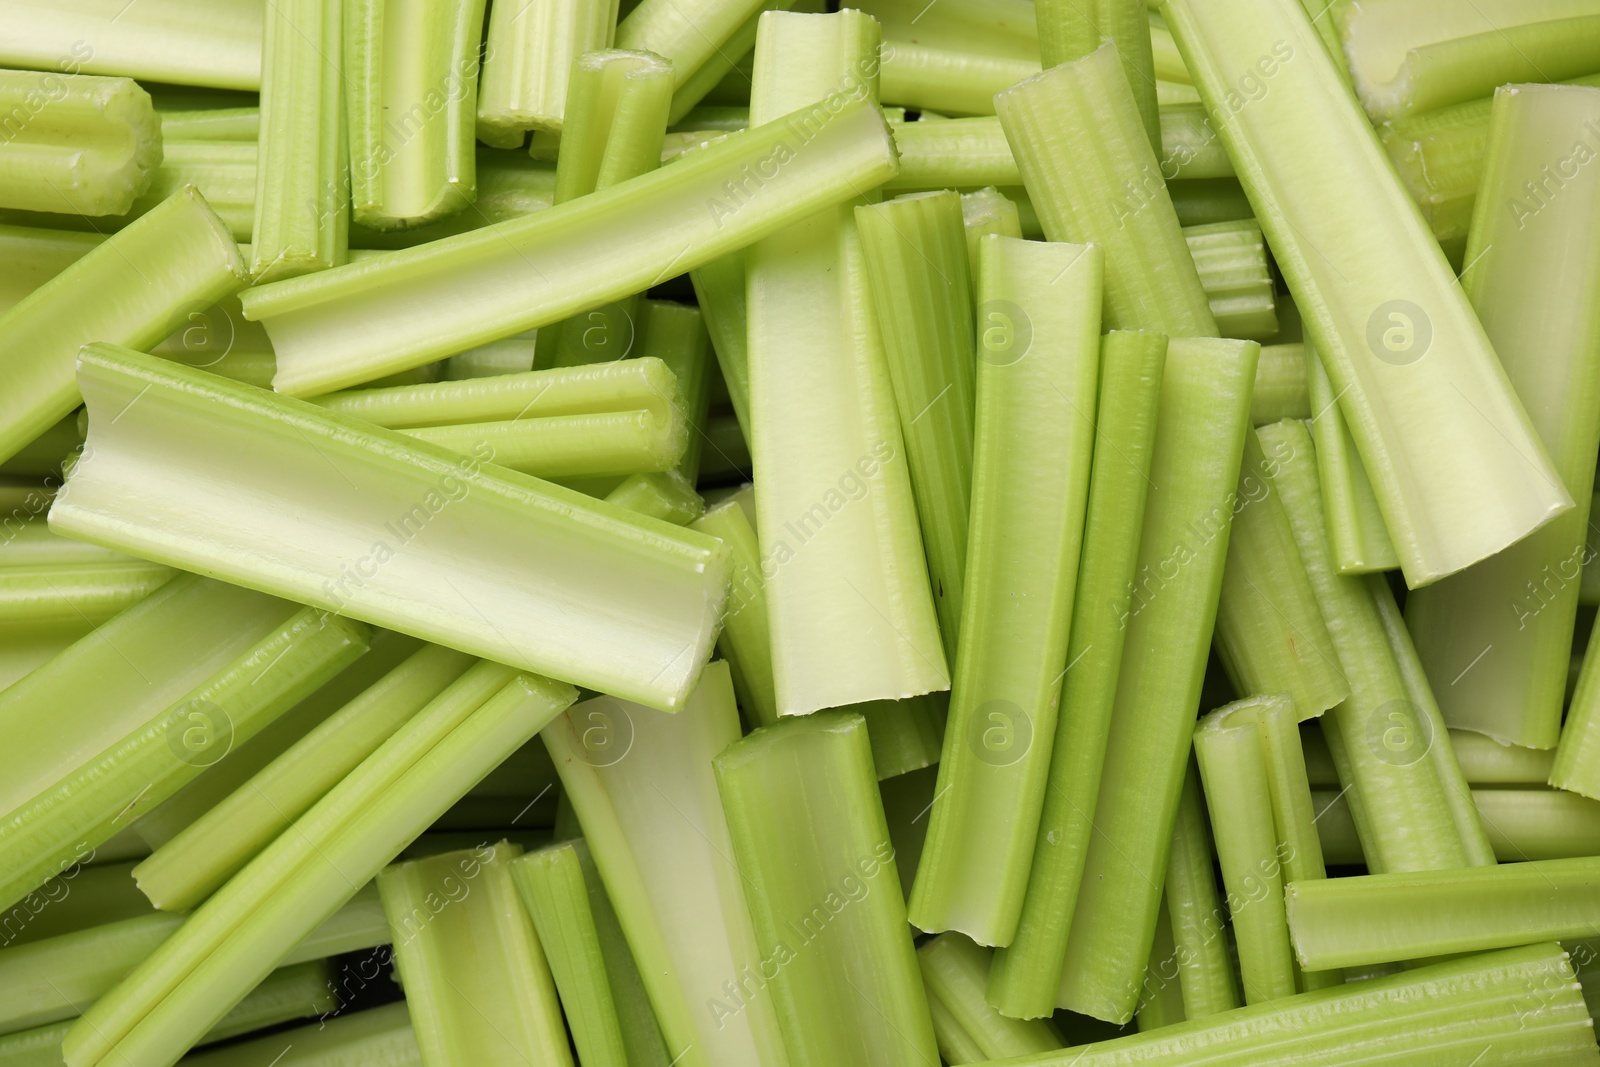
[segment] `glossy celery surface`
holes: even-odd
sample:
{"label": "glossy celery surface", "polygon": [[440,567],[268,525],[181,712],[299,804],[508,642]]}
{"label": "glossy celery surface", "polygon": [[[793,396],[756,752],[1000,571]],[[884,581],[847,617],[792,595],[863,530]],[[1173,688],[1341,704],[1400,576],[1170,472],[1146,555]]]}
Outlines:
{"label": "glossy celery surface", "polygon": [[928,997],[939,1050],[947,1064],[971,1063],[1048,1051],[1063,1047],[1064,1043],[1053,1025],[1045,1020],[1021,1020],[1008,1018],[998,1013],[986,1002],[985,991],[992,953],[959,933],[946,933],[924,943],[916,953]]}
{"label": "glossy celery surface", "polygon": [[1252,423],[1261,425],[1289,418],[1309,419],[1312,413],[1303,344],[1299,343],[1263,344],[1252,397]]}
{"label": "glossy celery surface", "polygon": [[122,214],[148,186],[162,155],[162,131],[148,94],[130,79],[0,70],[0,108],[7,116],[5,144],[0,145],[0,207],[98,216]]}
{"label": "glossy celery surface", "polygon": [[477,100],[477,137],[487,144],[502,148],[520,148],[529,129],[559,134],[563,128],[569,82],[574,63],[585,53],[610,47],[617,19],[617,0],[558,0],[552,4],[535,0],[513,0],[490,7],[483,66]]}
{"label": "glossy celery surface", "polygon": [[126,77],[156,82],[246,90],[259,88],[264,13],[262,6],[247,0],[221,0],[198,9],[182,0],[146,0],[133,10],[116,0],[85,0],[68,5],[18,6],[9,13],[7,40],[0,44],[0,66]]}
{"label": "glossy celery surface", "polygon": [[1312,413],[1310,423],[1317,459],[1325,521],[1336,570],[1345,575],[1375,573],[1395,569],[1401,563],[1381,514],[1375,492],[1335,393],[1313,343],[1303,345],[1309,404]]}
{"label": "glossy celery surface", "polygon": [[1163,138],[1157,110],[1156,78],[1150,24],[1143,0],[1090,0],[1086,2],[1061,2],[1046,0],[1043,4],[1035,4],[1041,65],[1046,69],[1094,53],[1106,38],[1113,42],[1153,149],[1159,150]]}
{"label": "glossy celery surface", "polygon": [[156,109],[164,141],[224,141],[255,142],[259,133],[260,110],[258,106],[250,107],[181,109]]}
{"label": "glossy celery surface", "polygon": [[670,522],[675,525],[688,525],[702,516],[705,511],[705,502],[678,470],[650,474],[636,474],[629,477],[604,497],[607,502],[650,517]]}
{"label": "glossy celery surface", "polygon": [[935,47],[904,40],[885,39],[881,64],[882,93],[885,103],[926,111],[970,116],[991,115],[995,112],[994,95],[1039,72],[1038,58],[1017,58],[979,55],[957,48]]}

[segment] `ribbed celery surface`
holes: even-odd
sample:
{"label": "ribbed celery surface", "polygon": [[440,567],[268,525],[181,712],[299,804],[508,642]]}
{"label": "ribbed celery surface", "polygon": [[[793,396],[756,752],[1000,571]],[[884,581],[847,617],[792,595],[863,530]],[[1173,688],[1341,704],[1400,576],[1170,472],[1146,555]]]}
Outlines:
{"label": "ribbed celery surface", "polygon": [[162,156],[162,130],[147,93],[130,79],[0,70],[0,113],[6,114],[5,139],[0,145],[0,207],[101,216],[127,212],[134,199],[145,191]]}
{"label": "ribbed celery surface", "polygon": [[1312,413],[1307,377],[1308,371],[1302,343],[1267,344],[1262,347],[1251,405],[1251,416],[1253,424],[1262,425],[1288,418],[1309,419]]}
{"label": "ribbed celery surface", "polygon": [[1041,65],[1047,68],[1092,54],[1106,38],[1113,42],[1139,110],[1140,117],[1154,149],[1159,150],[1162,142],[1162,122],[1158,119],[1156,85],[1151,26],[1143,0],[1044,0],[1043,4],[1035,4]]}
{"label": "ribbed celery surface", "polygon": [[1017,58],[982,55],[952,48],[932,47],[906,40],[884,39],[881,65],[882,95],[885,103],[919,110],[971,116],[992,115],[995,111],[994,95],[1039,72],[1038,58]]}
{"label": "ribbed celery surface", "polygon": [[674,88],[684,87],[704,65],[714,62],[721,51],[730,47],[735,58],[751,45],[745,42],[742,50],[732,46],[731,41],[766,6],[762,0],[642,0],[616,25],[615,42],[617,48],[653,52],[671,62]]}
{"label": "ribbed celery surface", "polygon": [[1252,219],[1184,227],[1183,234],[1219,333],[1227,337],[1265,341],[1279,333],[1274,284],[1260,228]]}
{"label": "ribbed celery surface", "polygon": [[945,1062],[954,1065],[1050,1051],[1065,1044],[1053,1025],[1045,1020],[1017,1020],[1000,1015],[986,1001],[985,991],[992,953],[959,933],[945,933],[922,944],[917,955],[932,1014],[936,1040]]}
{"label": "ribbed celery surface", "polygon": [[617,0],[508,0],[490,8],[481,80],[477,97],[477,136],[487,144],[502,148],[520,148],[526,131],[533,130],[561,133],[572,66],[583,54],[610,46],[617,18]]}

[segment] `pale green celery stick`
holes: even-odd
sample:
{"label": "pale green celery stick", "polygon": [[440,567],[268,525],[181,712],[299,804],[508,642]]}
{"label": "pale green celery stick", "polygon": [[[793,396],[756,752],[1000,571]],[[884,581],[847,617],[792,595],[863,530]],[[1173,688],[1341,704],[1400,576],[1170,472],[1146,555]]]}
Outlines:
{"label": "pale green celery stick", "polygon": [[[720,53],[726,52],[716,70],[730,71],[729,60],[741,56],[754,43],[747,26],[767,5],[761,0],[643,0],[616,24],[615,47],[654,53],[671,62],[673,90],[685,90],[702,68],[717,61]],[[673,100],[674,118],[680,117],[712,87],[703,79],[694,82],[693,91]]]}
{"label": "pale green celery stick", "polygon": [[1341,574],[1350,575],[1382,572],[1399,567],[1400,561],[1379,508],[1378,501],[1348,424],[1313,343],[1308,339],[1303,344],[1307,392],[1311,413],[1310,426],[1315,446],[1326,526],[1335,568]]}
{"label": "pale green celery stick", "polygon": [[756,532],[739,500],[729,500],[708,509],[704,516],[691,524],[693,529],[718,538],[727,546],[730,562],[730,592],[718,639],[717,650],[728,663],[738,703],[752,726],[772,725],[778,718],[763,567]]}
{"label": "pale green celery stick", "polygon": [[131,877],[132,860],[73,866],[49,879],[0,916],[0,947],[10,948],[120,920],[149,915],[151,910],[147,900],[138,891]]}
{"label": "pale green celery stick", "polygon": [[447,358],[443,363],[442,380],[463,380],[526,372],[533,369],[536,356],[536,331],[530,331],[503,340],[478,346]]}
{"label": "pale green celery stick", "polygon": [[570,79],[575,62],[585,53],[610,47],[617,20],[617,0],[509,0],[490,6],[483,67],[477,98],[476,135],[480,141],[498,148],[520,149],[529,130],[559,135],[563,128]]}
{"label": "pale green celery stick", "polygon": [[1464,568],[1517,540],[1572,505],[1446,260],[1393,170],[1298,0],[1169,0],[1163,11],[1251,202],[1338,395],[1410,585],[1417,587]]}
{"label": "pale green celery stick", "polygon": [[194,908],[235,874],[398,729],[468,669],[471,657],[437,646],[426,646],[345,704],[139,864],[133,873],[142,891],[161,910],[176,911]]}
{"label": "pale green celery stick", "polygon": [[366,950],[388,943],[390,932],[377,887],[373,881],[368,880],[341,906],[297,942],[281,962],[287,964]]}
{"label": "pale green celery stick", "polygon": [[199,8],[183,0],[144,0],[135,11],[114,0],[75,0],[71,3],[47,5],[8,5],[6,37],[0,44],[0,66],[58,70],[66,74],[120,75],[156,82],[247,90],[259,88],[263,15],[262,5],[251,0],[219,0]]}
{"label": "pale green celery stick", "polygon": [[1187,106],[1200,103],[1199,92],[1189,83],[1175,83],[1163,81],[1156,81],[1156,92],[1158,107]]}
{"label": "pale green celery stick", "polygon": [[1161,904],[1167,911],[1175,947],[1172,966],[1181,990],[1185,1018],[1196,1019],[1238,1007],[1239,997],[1223,921],[1224,909],[1218,900],[1213,847],[1207,825],[1198,772],[1191,761],[1184,779],[1173,830],[1171,850],[1165,875],[1165,894]]}
{"label": "pale green celery stick", "polygon": [[130,79],[5,70],[0,72],[0,108],[7,116],[4,142],[0,146],[0,207],[99,216],[123,214],[148,185],[162,154],[162,129],[147,92]]}
{"label": "pale green celery stick", "polygon": [[261,325],[245,319],[236,295],[208,308],[192,309],[169,337],[149,349],[151,353],[234,380],[269,389],[276,364],[270,341]]}
{"label": "pale green celery stick", "polygon": [[79,622],[49,627],[29,627],[18,633],[8,635],[6,640],[0,643],[0,685],[11,685],[85,635],[94,628]]}
{"label": "pale green celery stick", "polygon": [[749,128],[749,107],[721,106],[708,105],[695,107],[673,123],[673,130],[716,131],[733,132]]}
{"label": "pale green celery stick", "polygon": [[131,559],[124,563],[100,563],[87,565],[0,567],[0,632],[76,624],[99,625],[143,599],[174,577],[170,568]]}
{"label": "pale green celery stick", "polygon": [[1167,105],[1160,108],[1161,139],[1160,152],[1161,172],[1167,180],[1228,178],[1234,176],[1234,170],[1203,106],[1197,103]]}
{"label": "pale green celery stick", "polygon": [[648,299],[639,302],[639,357],[661,359],[675,379],[677,390],[666,389],[664,399],[671,408],[673,424],[682,423],[686,440],[681,459],[674,468],[691,486],[698,481],[703,449],[707,441],[705,429],[711,402],[712,356],[709,337],[702,314],[697,307],[663,300]]}
{"label": "pale green celery stick", "polygon": [[116,988],[96,1002],[69,1034],[64,1046],[68,1067],[83,1067],[103,1060],[171,1063],[269,971],[296,941],[337,909],[462,794],[573,701],[575,690],[497,665],[480,663],[398,732],[193,914],[178,931]]}
{"label": "pale green celery stick", "polygon": [[1095,426],[1092,415],[1098,382],[1102,255],[1095,247],[990,236],[980,242],[977,382],[969,544],[960,646],[936,798],[908,912],[914,925],[930,932],[958,930],[984,945],[1009,945],[1016,934],[1044,801],[1083,539]]}
{"label": "pale green celery stick", "polygon": [[1114,44],[1153,151],[1161,152],[1163,140],[1162,123],[1158,116],[1153,49],[1150,23],[1143,0],[1048,0],[1035,4],[1041,65],[1046,69],[1090,55],[1099,49],[1104,39]]}
{"label": "pale green celery stick", "polygon": [[258,1067],[275,1059],[278,1067],[420,1067],[421,1059],[404,1001],[342,1015],[309,1025],[214,1049],[208,1049],[186,1055],[182,1062],[187,1067]]}
{"label": "pale green celery stick", "polygon": [[[1600,545],[1596,545],[1600,538],[1600,531],[1596,531],[1592,524],[1585,538],[1589,548],[1581,582],[1580,603],[1589,606],[1600,604],[1600,568],[1595,565],[1594,561],[1600,558]],[[1600,496],[1600,491],[1591,495],[1591,514],[1600,513],[1600,508],[1596,508],[1596,501]]]}
{"label": "pale green celery stick", "polygon": [[1103,761],[1117,685],[1146,499],[1167,344],[1164,334],[1112,332],[1102,340],[1096,439],[1080,568],[1050,770],[1027,888],[1015,939],[995,954],[988,996],[1004,1015],[1023,1018],[1045,1017],[1053,1013],[1091,835]]}
{"label": "pale green celery stick", "polygon": [[854,209],[903,437],[947,663],[954,663],[961,621],[973,468],[974,404],[974,326],[971,294],[975,291],[960,197],[951,190],[914,194]]}
{"label": "pale green celery stick", "polygon": [[[1362,795],[1357,789],[1349,755],[1332,717],[1316,720],[1336,773],[1335,784],[1345,783],[1339,794],[1327,793],[1327,803],[1320,797],[1314,797],[1319,823],[1335,803],[1348,821],[1350,834],[1354,842],[1350,851],[1332,863],[1364,863],[1369,873],[1381,873],[1383,869],[1381,857],[1374,847],[1370,849],[1364,843],[1374,841],[1375,837]],[[1328,849],[1326,830],[1318,830],[1324,849]]]}
{"label": "pale green celery stick", "polygon": [[520,901],[511,863],[523,850],[503,840],[495,845],[404,862],[386,868],[376,879],[393,934],[395,962],[425,1067],[445,1067],[456,1064],[547,1064],[553,1067],[573,1064],[554,983],[532,920]]}
{"label": "pale green celery stick", "polygon": [[1140,124],[1138,112],[1114,46],[1107,43],[1089,55],[1057,66],[996,96],[996,107],[1031,198],[1049,240],[1100,244],[1106,256],[1105,321],[1109,329],[1155,329],[1174,337],[1217,336],[1216,326],[1154,154]]}
{"label": "pale green celery stick", "polygon": [[1316,717],[1350,697],[1350,691],[1280,498],[1271,479],[1282,455],[1267,455],[1256,433],[1247,432],[1213,640],[1236,692],[1247,694],[1277,694],[1290,698],[1300,719]]}
{"label": "pale green celery stick", "polygon": [[1275,309],[1274,283],[1259,225],[1253,219],[1185,227],[1182,232],[1199,276],[1218,330],[1223,336],[1264,341],[1273,337],[1280,331]]}
{"label": "pale green celery stick", "polygon": [[632,475],[604,498],[609,503],[654,518],[682,526],[690,525],[705,513],[705,502],[695,490],[693,486],[678,470],[664,472]]}
{"label": "pale green celery stick", "polygon": [[1485,788],[1474,790],[1472,794],[1496,856],[1504,862],[1600,856],[1600,802],[1560,789]]}
{"label": "pale green celery stick", "polygon": [[[758,34],[761,15],[769,10],[787,10],[799,6],[801,10],[820,13],[826,6],[813,0],[765,0],[703,65],[678,86],[673,95],[671,117],[674,123],[682,121],[692,109],[704,100],[717,100],[719,89],[733,88],[735,98],[727,102],[736,103],[747,110],[750,88],[753,83],[753,53]],[[885,109],[886,120],[893,121]]]}
{"label": "pale green celery stick", "polygon": [[1185,180],[1173,182],[1168,190],[1180,224],[1185,226],[1252,218],[1252,209],[1237,179],[1230,178]]}
{"label": "pale green celery stick", "polygon": [[[1600,241],[1573,240],[1577,234],[1600,234],[1600,168],[1575,167],[1561,184],[1534,196],[1551,163],[1583,146],[1591,155],[1600,150],[1600,88],[1528,85],[1497,91],[1481,190],[1467,246],[1463,286],[1554,464],[1557,475],[1577,506],[1494,557],[1407,598],[1406,621],[1447,723],[1525,747],[1549,749],[1561,741],[1563,708],[1600,436]],[[1565,762],[1558,756],[1553,782],[1584,781],[1590,794],[1600,790],[1600,775],[1575,757],[1583,747],[1578,741]],[[1529,315],[1534,299],[1549,310]]]}
{"label": "pale green celery stick", "polygon": [[1167,903],[1164,899],[1157,916],[1157,923],[1135,1020],[1138,1031],[1142,1033],[1184,1021],[1184,1004],[1177,966],[1177,946]]}
{"label": "pale green celery stick", "polygon": [[935,765],[940,759],[950,695],[943,691],[899,700],[874,700],[839,709],[856,713],[865,717],[875,766],[880,779],[887,779]]}
{"label": "pale green celery stick", "polygon": [[[422,638],[670,708],[682,704],[711,648],[727,575],[724,551],[714,541],[486,463],[338,414],[111,346],[90,346],[79,359],[92,410],[119,414],[91,416],[90,445],[52,509],[52,526],[84,539],[133,549],[141,556],[222,575]],[[198,438],[211,444],[201,451],[163,443]]]}
{"label": "pale green celery stick", "polygon": [[0,312],[8,311],[27,296],[94,249],[104,238],[90,233],[80,234],[33,226],[0,224]]}
{"label": "pale green celery stick", "polygon": [[343,0],[276,0],[268,9],[263,40],[259,156],[250,266],[253,283],[265,283],[345,264],[351,211],[350,150],[343,93],[358,80],[343,51],[344,25]]}
{"label": "pale green celery stick", "polygon": [[741,250],[712,260],[688,272],[733,409],[741,430],[748,441],[752,431],[749,409],[748,319],[745,286],[745,255]]}
{"label": "pale green celery stick", "polygon": [[[765,570],[778,708],[785,715],[882,699],[897,700],[950,687],[894,398],[856,222],[847,204],[816,211],[748,248],[746,255],[752,454]],[[793,108],[831,110],[847,92],[876,114],[877,25],[870,17],[847,9],[829,16],[771,11],[762,16],[751,105],[752,123],[770,122]],[[857,181],[852,193],[863,196],[874,183]],[[758,126],[725,142],[759,134]],[[692,157],[665,172],[694,165]]]}
{"label": "pale green celery stick", "polygon": [[342,58],[345,74],[344,105],[348,126],[352,220],[375,229],[407,228],[447,214],[475,196],[475,116],[485,0],[452,0],[416,5],[400,0],[345,0],[343,54],[325,57],[330,63]]}
{"label": "pale green celery stick", "polygon": [[[1474,785],[1543,785],[1548,781],[1555,756],[1554,752],[1504,745],[1476,732],[1452,730],[1450,734],[1452,746],[1467,781]],[[1331,784],[1326,779],[1320,784]]]}
{"label": "pale green celery stick", "polygon": [[1259,346],[1251,342],[1186,337],[1169,343],[1148,480],[1148,496],[1130,602],[1115,618],[1127,631],[1093,822],[1098,831],[1090,840],[1068,941],[1059,1005],[1099,1018],[1125,1023],[1134,1014],[1160,901],[1159,880],[1166,868],[1220,587]]}
{"label": "pale green celery stick", "polygon": [[1062,1047],[1064,1043],[1053,1025],[1047,1020],[1020,1020],[1003,1017],[987,1003],[985,991],[992,953],[959,933],[945,933],[924,943],[916,953],[931,1009],[936,1002],[943,1012],[934,1016],[934,1027],[941,1053],[950,1044],[949,1035],[941,1033],[940,1014],[970,1039],[980,1054],[973,1060],[953,1061],[945,1054],[946,1062],[974,1062],[1050,1051]]}
{"label": "pale green celery stick", "polygon": [[988,1060],[981,1047],[966,1031],[959,1020],[936,997],[930,996],[928,1001],[930,1019],[934,1030],[936,1044],[941,1062],[950,1065],[976,1064]]}
{"label": "pale green celery stick", "polygon": [[412,247],[541,211],[552,206],[555,174],[553,163],[532,160],[525,152],[499,151],[479,146],[476,165],[477,197],[472,203],[462,203],[460,210],[439,220],[409,230],[378,232],[353,224],[349,237],[352,250],[395,250]]}
{"label": "pale green celery stick", "polygon": [[713,662],[688,706],[672,716],[606,697],[585,701],[542,732],[647,989],[670,1059],[687,1065],[784,1067],[788,1061],[768,985],[773,965],[770,951],[759,949],[747,906],[745,888],[755,876],[749,864],[735,856],[712,771],[712,757],[739,739],[739,723],[727,667]]}
{"label": "pale green celery stick", "polygon": [[645,994],[643,982],[629,952],[586,845],[581,839],[529,853],[510,864],[518,892],[535,926],[584,1067],[667,1067],[666,1048]]}
{"label": "pale green celery stick", "polygon": [[[991,186],[960,195],[962,219],[966,236],[969,265],[977,260],[979,242],[983,236],[990,234],[1019,238],[1023,237],[1018,205],[999,190]],[[976,302],[977,284],[975,272],[969,271],[972,276],[972,300]]]}
{"label": "pale green celery stick", "polygon": [[853,713],[832,711],[785,719],[726,748],[713,761],[736,860],[750,890],[748,900],[763,967],[757,989],[775,1004],[790,1064],[889,1067],[935,1064],[936,1043],[879,794],[865,719]]}
{"label": "pale green celery stick", "polygon": [[1251,403],[1252,423],[1261,425],[1287,419],[1309,419],[1312,414],[1308,382],[1308,372],[1303,343],[1262,345]]}
{"label": "pale green celery stick", "polygon": [[[871,102],[848,102],[835,113],[818,103],[766,126],[735,134],[668,167],[520,220],[310,277],[254,288],[245,299],[246,315],[265,322],[279,359],[275,388],[297,395],[325,392],[430,361],[456,351],[567,317],[587,307],[646,289],[664,277],[689,270],[892,177],[896,167],[887,127]],[[740,183],[731,197],[725,183]]]}
{"label": "pale green celery stick", "polygon": [[919,121],[895,125],[893,133],[900,160],[900,173],[886,185],[887,189],[923,190],[937,187],[1014,186],[1022,184],[1022,177],[998,120],[993,115],[936,121]]}
{"label": "pale green celery stick", "polygon": [[886,38],[883,44],[881,67],[882,98],[887,103],[919,110],[926,108],[953,115],[981,116],[995,114],[994,96],[1024,79],[1039,74],[1038,59],[989,56],[951,48],[941,48]]}
{"label": "pale green celery stick", "polygon": [[1153,73],[1158,80],[1182,84],[1188,83],[1190,78],[1174,39],[1154,7],[1148,5],[1147,20],[1153,58]]}
{"label": "pale green celery stick", "polygon": [[207,307],[244,284],[244,266],[237,249],[220,221],[192,187],[186,187],[140,220],[96,247],[0,316],[0,363],[8,382],[0,408],[0,459],[8,458],[80,404],[80,393],[72,375],[80,346],[98,340],[139,347],[150,346],[168,335],[190,310]]}
{"label": "pale green celery stick", "polygon": [[944,0],[934,7],[924,10],[898,0],[864,0],[858,7],[882,23],[884,37],[945,49],[969,52],[980,55],[1039,60],[1038,28],[1033,4],[1023,0]]}
{"label": "pale green celery stick", "polygon": [[157,108],[163,140],[168,143],[175,141],[222,141],[255,142],[259,133],[260,107],[234,107],[173,110]]}
{"label": "pale green celery stick", "polygon": [[1512,82],[1550,82],[1594,72],[1600,65],[1600,7],[1591,0],[1482,0],[1462,7],[1444,0],[1388,0],[1382,3],[1341,4],[1334,15],[1357,96],[1375,123],[1430,110],[1492,94],[1497,86]]}

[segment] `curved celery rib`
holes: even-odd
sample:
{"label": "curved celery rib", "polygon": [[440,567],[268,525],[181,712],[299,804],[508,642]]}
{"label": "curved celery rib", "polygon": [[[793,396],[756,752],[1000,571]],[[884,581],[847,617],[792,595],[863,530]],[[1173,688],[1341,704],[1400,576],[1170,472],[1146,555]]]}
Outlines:
{"label": "curved celery rib", "polygon": [[[1199,775],[1192,761],[1185,775],[1173,829],[1171,849],[1166,870],[1162,905],[1174,946],[1171,958],[1163,960],[1155,981],[1170,982],[1169,972],[1175,972],[1185,1019],[1198,1019],[1237,1007],[1239,1002],[1227,937],[1222,924],[1224,911],[1218,899],[1213,848],[1207,829]],[[1150,998],[1150,977],[1147,971],[1141,1002]]]}
{"label": "curved celery rib", "polygon": [[[743,53],[734,40],[767,5],[761,0],[642,0],[616,25],[615,44],[620,49],[652,52],[671,62],[674,90],[684,88],[704,66],[716,62],[719,53],[726,50],[733,59]],[[680,115],[695,101],[675,101],[674,112]]]}
{"label": "curved celery rib", "polygon": [[1288,419],[1310,419],[1313,411],[1309,393],[1308,372],[1303,343],[1263,345],[1252,395],[1252,422],[1257,426]]}
{"label": "curved celery rib", "polygon": [[260,110],[258,106],[246,107],[204,108],[190,110],[170,110],[158,108],[157,113],[164,142],[189,141],[255,142],[259,134]]}
{"label": "curved celery rib", "polygon": [[950,48],[936,48],[908,41],[884,40],[881,61],[882,97],[886,104],[959,115],[991,115],[995,113],[994,96],[1024,79],[1039,74],[1038,60],[983,55]]}
{"label": "curved celery rib", "polygon": [[1115,45],[1152,149],[1160,151],[1163,139],[1162,124],[1158,117],[1157,90],[1151,25],[1144,0],[1047,0],[1035,4],[1041,66],[1046,69],[1093,54],[1106,39]]}
{"label": "curved celery rib", "polygon": [[1313,344],[1306,342],[1302,347],[1311,418],[1310,425],[1315,446],[1327,530],[1336,570],[1345,575],[1376,573],[1397,568],[1401,564],[1379,509],[1377,499],[1334,391]]}
{"label": "curved celery rib", "polygon": [[[933,1019],[938,1046],[946,1062],[954,1065],[1050,1051],[1064,1046],[1059,1034],[1048,1020],[1015,1020],[999,1014],[986,1002],[985,991],[992,953],[959,933],[945,933],[926,942],[916,952]],[[952,1054],[953,1050],[970,1046],[975,1054],[970,1058]]]}
{"label": "curved celery rib", "polygon": [[7,116],[0,144],[0,207],[37,211],[66,212],[92,216],[117,215],[128,211],[135,198],[144,193],[162,156],[162,130],[147,93],[130,79],[0,70],[0,114]]}
{"label": "curved celery rib", "polygon": [[1259,225],[1252,219],[1185,227],[1182,232],[1219,333],[1225,337],[1258,340],[1270,339],[1279,332],[1274,285]]}

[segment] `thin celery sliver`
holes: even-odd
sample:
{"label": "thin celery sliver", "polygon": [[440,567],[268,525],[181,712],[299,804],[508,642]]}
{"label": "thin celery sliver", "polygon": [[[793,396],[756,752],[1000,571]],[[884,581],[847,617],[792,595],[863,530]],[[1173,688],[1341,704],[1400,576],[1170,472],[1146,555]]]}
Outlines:
{"label": "thin celery sliver", "polygon": [[[985,1000],[985,989],[992,953],[959,933],[946,933],[925,942],[916,953],[931,1007],[944,1009],[933,1013],[935,1034],[947,1064],[968,1063],[1048,1051],[1062,1047],[1064,1043],[1052,1024],[1044,1020],[1015,1020],[999,1014]],[[949,1049],[964,1036],[978,1053],[974,1058],[952,1058]],[[960,1036],[949,1033],[951,1026],[960,1032]]]}
{"label": "thin celery sliver", "polygon": [[1036,5],[1040,61],[1045,69],[1094,53],[1107,38],[1114,43],[1153,149],[1159,151],[1162,143],[1162,124],[1158,117],[1155,69],[1151,29],[1144,0],[1046,0]]}
{"label": "thin celery sliver", "polygon": [[0,143],[0,207],[98,216],[124,214],[149,184],[162,155],[162,130],[147,93],[130,79],[0,70],[0,111],[7,115],[4,143]]}
{"label": "thin celery sliver", "polygon": [[[962,223],[966,234],[969,264],[976,262],[979,242],[984,235],[991,234],[1019,238],[1024,237],[1018,204],[992,185],[969,193],[961,194]],[[973,299],[976,300],[977,282],[975,274],[972,278]]]}
{"label": "thin celery sliver", "polygon": [[1302,344],[1311,420],[1310,424],[1316,451],[1326,525],[1336,567],[1340,574],[1376,573],[1397,568],[1400,562],[1379,509],[1377,499],[1336,396],[1312,342]]}
{"label": "thin celery sliver", "polygon": [[156,564],[130,560],[125,563],[108,563],[71,566],[32,566],[0,569],[0,632],[30,628],[80,624],[90,626],[99,625],[149,595],[173,577],[173,570]]}
{"label": "thin celery sliver", "polygon": [[722,540],[730,553],[730,594],[718,640],[718,649],[728,664],[739,705],[753,725],[772,725],[779,718],[772,664],[771,640],[758,538],[741,502],[731,499],[711,508],[691,527]]}
{"label": "thin celery sliver", "polygon": [[981,116],[994,114],[996,94],[1039,72],[1038,58],[1017,58],[981,55],[952,48],[933,47],[908,41],[885,39],[881,60],[882,97],[887,104],[957,115]]}
{"label": "thin celery sliver", "polygon": [[260,108],[256,107],[204,108],[188,110],[156,109],[164,141],[224,141],[255,142],[259,133]]}
{"label": "thin celery sliver", "polygon": [[69,75],[80,73],[131,77],[155,82],[246,90],[259,88],[264,6],[251,0],[216,0],[199,8],[185,0],[145,0],[134,6],[114,0],[78,0],[66,4],[18,4],[8,8],[6,37],[0,44],[0,66],[58,70]]}
{"label": "thin celery sliver", "polygon": [[677,463],[672,469],[691,485],[698,481],[704,450],[710,440],[706,431],[712,396],[712,352],[703,314],[697,307],[664,300],[649,299],[639,302],[640,359],[660,359],[675,378],[676,390],[666,390],[672,423],[683,424],[686,444]]}
{"label": "thin celery sliver", "polygon": [[1239,1006],[1239,995],[1222,920],[1223,909],[1218,900],[1213,845],[1206,823],[1206,812],[1198,773],[1192,764],[1185,776],[1173,830],[1172,845],[1165,877],[1163,903],[1175,948],[1167,969],[1175,971],[1182,997],[1184,1018],[1197,1019]]}

